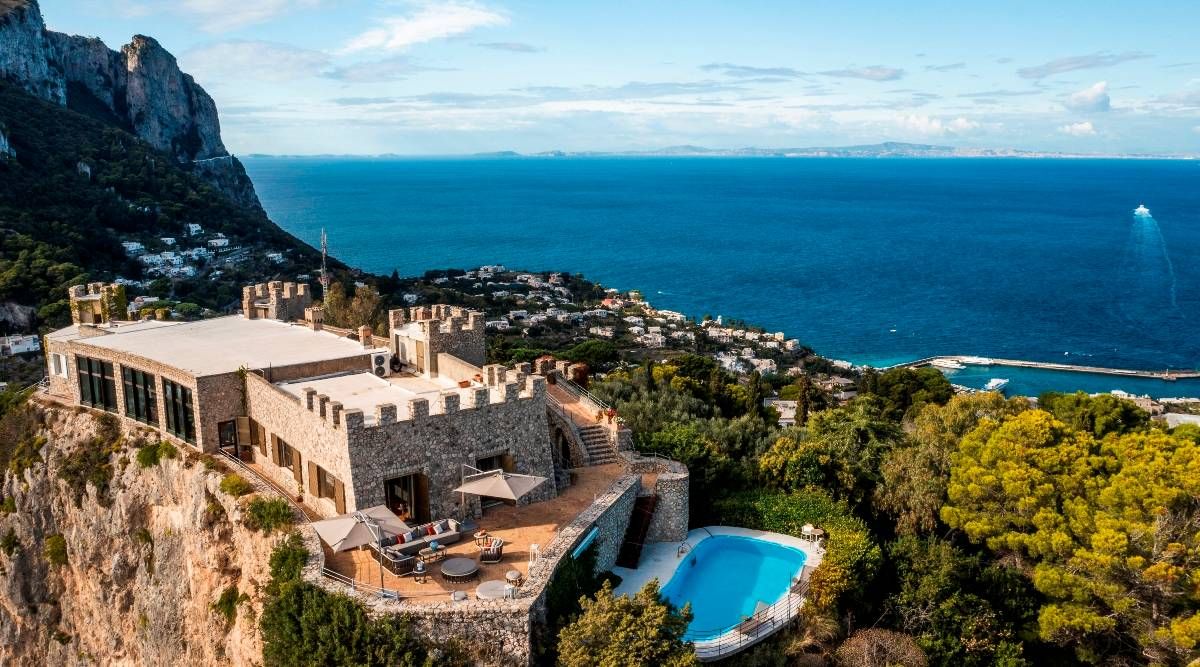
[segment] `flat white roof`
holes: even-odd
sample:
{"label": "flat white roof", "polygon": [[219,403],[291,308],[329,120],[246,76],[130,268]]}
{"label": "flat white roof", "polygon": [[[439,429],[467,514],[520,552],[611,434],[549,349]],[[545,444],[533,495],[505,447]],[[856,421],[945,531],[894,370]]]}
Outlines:
{"label": "flat white roof", "polygon": [[241,368],[260,369],[359,356],[369,353],[359,342],[325,331],[314,331],[304,326],[267,319],[247,319],[240,315],[190,322],[158,322],[156,326],[141,323],[104,328],[109,334],[84,338],[76,336],[75,341],[81,345],[129,353],[174,367],[196,376],[214,375],[234,372]]}
{"label": "flat white roof", "polygon": [[[452,391],[459,394],[461,407],[466,407],[474,391],[484,385],[473,382],[470,388],[460,388],[457,383],[445,378],[427,378],[422,376],[404,375],[381,378],[367,371],[278,383],[276,387],[302,400],[305,388],[312,388],[320,395],[327,395],[332,402],[340,402],[345,410],[359,409],[363,412],[365,424],[371,425],[375,423],[375,407],[382,404],[394,404],[397,408],[397,419],[404,420],[410,418],[408,401],[415,398],[428,399],[430,414],[441,414],[440,395]],[[489,400],[498,400],[495,389],[490,387]]]}

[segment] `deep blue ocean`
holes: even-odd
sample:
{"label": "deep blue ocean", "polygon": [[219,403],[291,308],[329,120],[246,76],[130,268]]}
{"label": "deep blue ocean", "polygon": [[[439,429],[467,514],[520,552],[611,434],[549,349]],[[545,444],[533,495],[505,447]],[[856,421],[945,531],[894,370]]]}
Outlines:
{"label": "deep blue ocean", "polygon": [[[641,289],[657,307],[744,319],[797,337],[823,355],[879,366],[936,354],[964,354],[1143,369],[1200,367],[1200,162],[1123,160],[662,158],[354,159],[257,157],[243,160],[270,217],[286,229],[315,246],[326,227],[332,255],[368,270],[415,275],[428,269],[498,263],[533,270],[570,270],[619,289]],[[1200,385],[1181,382],[1153,388],[1126,380],[1103,378],[1084,389],[1124,388],[1161,395],[1200,394]],[[1011,390],[1058,383],[1037,374],[995,372],[1014,381]],[[1143,201],[1154,217],[1138,218],[1131,211]],[[1083,375],[1066,380],[1071,386],[1087,383]]]}

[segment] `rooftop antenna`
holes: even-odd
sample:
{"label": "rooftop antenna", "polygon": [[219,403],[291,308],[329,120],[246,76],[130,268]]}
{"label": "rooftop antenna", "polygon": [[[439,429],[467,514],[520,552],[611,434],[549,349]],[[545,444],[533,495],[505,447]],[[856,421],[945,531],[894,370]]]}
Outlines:
{"label": "rooftop antenna", "polygon": [[323,295],[327,293],[329,288],[330,282],[326,267],[327,247],[327,237],[324,227],[321,230],[321,250],[322,258],[319,281],[322,287],[322,291]]}

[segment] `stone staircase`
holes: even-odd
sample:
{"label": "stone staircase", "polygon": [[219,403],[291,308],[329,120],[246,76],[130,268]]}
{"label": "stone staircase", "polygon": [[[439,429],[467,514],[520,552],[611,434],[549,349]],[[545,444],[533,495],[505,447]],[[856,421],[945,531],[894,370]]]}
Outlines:
{"label": "stone staircase", "polygon": [[607,430],[601,425],[592,424],[579,427],[579,431],[590,465],[601,465],[616,462],[618,457]]}

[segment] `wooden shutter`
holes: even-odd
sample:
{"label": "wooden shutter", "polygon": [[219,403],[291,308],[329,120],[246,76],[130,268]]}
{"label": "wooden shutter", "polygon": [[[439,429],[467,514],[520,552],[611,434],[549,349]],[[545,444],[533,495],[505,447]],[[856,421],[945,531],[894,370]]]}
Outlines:
{"label": "wooden shutter", "polygon": [[318,476],[317,465],[310,460],[308,463],[308,493],[314,497],[320,497],[320,490],[318,484]]}
{"label": "wooden shutter", "polygon": [[280,465],[280,461],[279,442],[277,436],[273,435],[272,434],[271,439],[270,458],[273,464],[277,466]]}
{"label": "wooden shutter", "polygon": [[295,481],[299,483],[303,483],[303,461],[299,451],[292,447],[292,468]]}
{"label": "wooden shutter", "polygon": [[345,501],[345,491],[344,484],[339,480],[334,479],[334,495],[335,509],[338,514],[342,514],[346,512]]}
{"label": "wooden shutter", "polygon": [[252,425],[252,435],[255,440],[251,441],[256,443],[261,453],[264,458],[268,457],[268,444],[265,429],[260,424],[254,423]]}
{"label": "wooden shutter", "polygon": [[250,421],[248,417],[242,417],[240,416],[236,418],[237,444],[240,446],[249,447],[251,444],[251,432]]}

